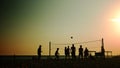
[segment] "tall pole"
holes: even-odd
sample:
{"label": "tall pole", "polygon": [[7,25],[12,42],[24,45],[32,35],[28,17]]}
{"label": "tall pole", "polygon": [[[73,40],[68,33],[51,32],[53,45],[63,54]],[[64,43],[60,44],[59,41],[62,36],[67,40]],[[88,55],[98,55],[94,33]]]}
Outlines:
{"label": "tall pole", "polygon": [[102,37],[102,45],[104,48],[104,39]]}
{"label": "tall pole", "polygon": [[51,55],[51,42],[49,42],[49,58]]}
{"label": "tall pole", "polygon": [[105,53],[104,44],[104,39],[102,37],[102,41],[101,52],[103,55],[103,57],[105,57]]}

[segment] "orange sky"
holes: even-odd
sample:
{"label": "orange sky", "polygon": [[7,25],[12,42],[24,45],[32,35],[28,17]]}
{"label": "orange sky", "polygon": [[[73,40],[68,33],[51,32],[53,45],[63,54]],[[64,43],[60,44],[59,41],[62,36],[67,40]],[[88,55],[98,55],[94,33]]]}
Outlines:
{"label": "orange sky", "polygon": [[[98,40],[102,38],[104,38],[105,44],[105,49],[109,51],[113,51],[113,54],[116,55],[120,54],[120,41],[119,43],[120,37],[120,30],[119,32],[120,27],[120,23],[116,24],[117,23],[112,21],[113,18],[120,18],[120,1],[118,0],[102,0],[98,1],[94,0],[90,1],[91,0],[69,0],[63,1],[65,0],[55,1],[56,0],[48,1],[29,1],[29,2],[25,0],[26,1],[3,1],[1,14],[2,18],[0,25],[0,55],[14,55],[12,54],[21,55],[25,54],[30,55],[36,55],[37,49],[41,43],[42,47],[42,51],[43,50],[42,54],[47,55],[48,55],[48,44],[50,40],[53,43],[61,43],[82,42],[94,40]],[[96,43],[83,44],[83,47],[87,47],[91,50],[97,49],[95,50],[99,51],[100,43],[101,42],[94,42]],[[62,55],[64,53],[63,50],[65,46],[66,45],[61,46],[57,46],[53,45],[52,55],[57,47],[61,48],[60,50]],[[73,36],[73,40],[70,39],[71,36]],[[77,50],[79,45],[77,45],[76,44]],[[91,44],[92,45],[94,46],[92,48]]]}

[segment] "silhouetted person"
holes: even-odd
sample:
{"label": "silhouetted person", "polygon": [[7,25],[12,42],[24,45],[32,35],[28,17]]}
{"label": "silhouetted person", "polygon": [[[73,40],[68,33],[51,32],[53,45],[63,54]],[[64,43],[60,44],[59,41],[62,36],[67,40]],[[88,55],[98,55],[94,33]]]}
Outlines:
{"label": "silhouetted person", "polygon": [[41,59],[41,54],[42,50],[41,49],[41,44],[38,49],[38,53],[37,51],[38,55],[38,59]]}
{"label": "silhouetted person", "polygon": [[89,52],[86,46],[84,53],[84,58],[88,58],[89,54]]}
{"label": "silhouetted person", "polygon": [[58,47],[55,53],[55,59],[59,59],[59,51],[58,53],[59,49]]}
{"label": "silhouetted person", "polygon": [[72,44],[71,51],[72,49],[71,55],[72,53],[72,59],[75,59],[77,57],[75,56],[76,48],[75,49],[74,44]]}
{"label": "silhouetted person", "polygon": [[70,58],[70,49],[68,45],[67,52],[67,57]]}
{"label": "silhouetted person", "polygon": [[66,46],[64,50],[65,54],[65,60],[67,57],[67,48]]}
{"label": "silhouetted person", "polygon": [[83,58],[83,50],[82,45],[80,45],[79,52],[79,58]]}
{"label": "silhouetted person", "polygon": [[105,55],[105,50],[103,46],[101,46],[101,53],[104,58]]}

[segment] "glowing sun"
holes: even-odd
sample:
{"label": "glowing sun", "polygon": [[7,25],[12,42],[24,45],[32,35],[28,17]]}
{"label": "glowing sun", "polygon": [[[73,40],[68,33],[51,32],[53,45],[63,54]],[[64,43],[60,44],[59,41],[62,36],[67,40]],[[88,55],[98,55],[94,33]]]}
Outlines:
{"label": "glowing sun", "polygon": [[113,20],[112,18],[113,25],[116,32],[120,34],[120,18],[114,18]]}
{"label": "glowing sun", "polygon": [[120,25],[120,18],[116,18],[112,19],[112,22],[119,23]]}

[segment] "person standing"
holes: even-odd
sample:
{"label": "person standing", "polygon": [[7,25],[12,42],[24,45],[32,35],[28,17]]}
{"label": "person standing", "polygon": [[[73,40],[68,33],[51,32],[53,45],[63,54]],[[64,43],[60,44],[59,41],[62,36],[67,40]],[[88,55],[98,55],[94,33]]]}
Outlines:
{"label": "person standing", "polygon": [[105,57],[105,51],[104,46],[101,46],[101,55],[104,59]]}
{"label": "person standing", "polygon": [[72,59],[75,59],[76,57],[75,53],[76,51],[76,47],[75,49],[74,44],[72,44],[71,51],[72,49],[71,55],[72,53]]}
{"label": "person standing", "polygon": [[82,45],[80,45],[79,52],[79,58],[83,58],[83,50]]}
{"label": "person standing", "polygon": [[58,47],[55,53],[55,59],[59,59],[59,49]]}
{"label": "person standing", "polygon": [[41,51],[42,53],[41,47],[43,46],[40,45],[37,52],[38,54],[38,60],[41,59]]}
{"label": "person standing", "polygon": [[64,51],[65,55],[65,60],[67,57],[67,47],[65,47]]}
{"label": "person standing", "polygon": [[84,53],[84,58],[88,58],[89,54],[89,52],[86,46]]}
{"label": "person standing", "polygon": [[70,58],[70,49],[68,45],[67,52],[67,57]]}

